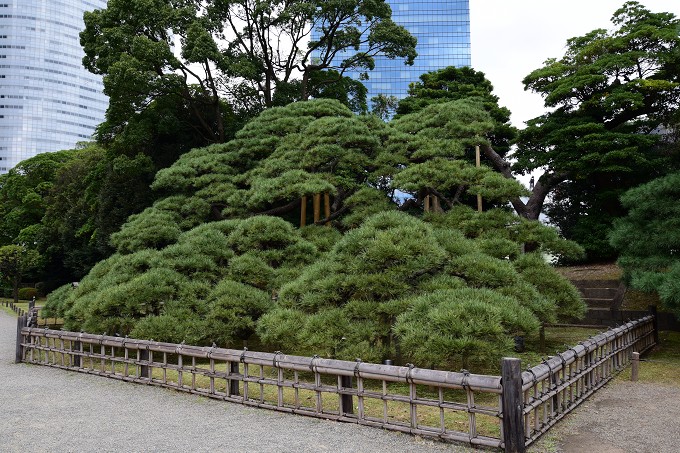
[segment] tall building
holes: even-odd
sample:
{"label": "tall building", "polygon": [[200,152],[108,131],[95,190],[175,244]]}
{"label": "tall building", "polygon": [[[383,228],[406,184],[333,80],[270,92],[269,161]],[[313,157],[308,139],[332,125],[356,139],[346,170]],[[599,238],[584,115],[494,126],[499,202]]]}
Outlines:
{"label": "tall building", "polygon": [[91,139],[96,126],[103,121],[108,102],[103,92],[102,77],[89,73],[82,65],[83,52],[79,40],[79,33],[84,27],[83,12],[106,7],[106,0],[3,0],[0,4],[0,173],[5,173],[21,161],[40,153],[73,148],[77,142]]}
{"label": "tall building", "polygon": [[[409,83],[418,81],[421,74],[449,66],[471,66],[469,0],[386,0],[392,9],[392,18],[396,23],[405,27],[417,40],[417,50],[418,56],[412,66],[405,65],[402,59],[390,59],[380,56],[376,57],[375,70],[368,72],[369,80],[361,82],[368,88],[367,98],[370,104],[370,99],[378,94],[393,95],[400,99],[407,95]],[[345,73],[355,79],[359,79],[359,71]]]}

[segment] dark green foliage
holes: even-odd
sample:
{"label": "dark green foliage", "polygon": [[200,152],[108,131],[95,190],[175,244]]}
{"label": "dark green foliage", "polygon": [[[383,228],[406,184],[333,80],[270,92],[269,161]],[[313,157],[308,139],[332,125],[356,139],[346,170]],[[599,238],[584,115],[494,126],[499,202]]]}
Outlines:
{"label": "dark green foliage", "polygon": [[541,297],[545,298],[554,302],[557,306],[557,310],[556,314],[563,320],[568,320],[581,319],[585,314],[585,306],[580,300],[579,292],[567,279],[556,273],[540,254],[534,253],[520,255],[517,259],[513,261],[513,264],[524,280],[534,286],[540,295],[540,297],[535,299],[537,303],[541,303]]}
{"label": "dark green foliage", "polygon": [[525,88],[543,95],[550,112],[528,122],[528,127],[521,132],[513,170],[522,173],[541,168],[545,173],[537,182],[536,201],[541,200],[552,190],[553,194],[548,210],[552,220],[566,237],[582,244],[590,261],[611,258],[614,253],[605,240],[613,220],[626,214],[617,199],[628,189],[677,169],[677,146],[672,140],[680,102],[680,36],[678,32],[680,20],[670,13],[653,13],[637,2],[628,1],[612,16],[613,30],[597,29],[585,35],[568,40],[564,56],[559,59],[552,58],[524,79]]}
{"label": "dark green foliage", "polygon": [[23,161],[4,175],[0,175],[0,245],[8,245],[17,242],[19,236],[23,230],[39,225],[47,205],[47,199],[53,186],[58,170],[73,158],[76,151],[71,150],[54,153],[44,153]]}
{"label": "dark green foliage", "polygon": [[46,259],[42,279],[46,280],[50,288],[68,281],[76,281],[86,274],[95,263],[109,256],[114,251],[109,242],[109,236],[120,228],[130,215],[140,211],[149,204],[153,198],[148,186],[155,171],[149,158],[141,154],[133,158],[108,154],[98,146],[92,145],[70,153],[71,157],[55,174],[36,234],[36,246]]}
{"label": "dark green foliage", "polygon": [[15,303],[17,303],[19,296],[19,286],[22,279],[32,270],[39,266],[41,257],[36,251],[23,246],[12,245],[0,246],[0,281],[7,284],[12,287],[12,295]]}
{"label": "dark green foliage", "polygon": [[[204,144],[225,142],[241,117],[252,117],[263,109],[309,98],[337,98],[357,111],[365,111],[365,87],[343,75],[347,70],[370,70],[374,67],[373,57],[379,53],[390,58],[402,58],[406,64],[414,63],[416,40],[403,27],[392,22],[390,6],[382,0],[337,2],[298,0],[273,5],[251,0],[201,3],[164,0],[110,0],[106,8],[85,14],[86,29],[79,35],[85,52],[84,65],[92,72],[105,75],[105,91],[110,98],[106,124],[99,133],[120,135],[126,141],[142,144],[141,134],[151,135],[155,139],[145,142],[159,145],[160,150],[177,155],[182,146],[173,146],[166,133],[171,128],[181,144],[201,139]],[[309,41],[309,29],[320,31],[319,40]],[[310,58],[313,50],[317,51],[315,59]]]}
{"label": "dark green foliage", "polygon": [[658,292],[664,306],[680,315],[680,249],[680,173],[676,172],[665,177],[656,179],[646,184],[630,190],[623,195],[620,202],[628,209],[628,215],[614,222],[614,229],[610,237],[612,246],[620,251],[619,265],[624,269],[624,276],[632,287],[647,292]]}
{"label": "dark green foliage", "polygon": [[191,341],[203,344],[215,342],[222,344],[249,337],[259,316],[271,307],[271,291],[299,274],[302,267],[315,259],[318,253],[316,247],[306,241],[285,221],[272,217],[253,217],[248,219],[206,223],[180,235],[174,244],[155,250],[148,248],[124,255],[117,254],[97,264],[76,290],[70,291],[64,288],[51,294],[46,305],[48,312],[64,317],[66,328],[98,332],[129,334],[165,341]]}
{"label": "dark green foliage", "polygon": [[431,366],[444,369],[455,369],[484,366],[498,360],[513,347],[512,335],[532,335],[538,331],[539,322],[531,311],[518,305],[517,300],[488,289],[465,289],[439,290],[413,298],[410,302],[408,310],[397,318],[395,330],[407,359],[421,366]]}
{"label": "dark green foliage", "polygon": [[432,104],[448,102],[454,100],[477,98],[483,103],[484,108],[490,115],[494,122],[494,128],[488,136],[496,151],[503,155],[507,153],[512,142],[516,135],[516,131],[510,124],[510,112],[507,108],[498,106],[498,97],[492,94],[493,87],[482,72],[466,67],[459,68],[451,66],[436,71],[432,71],[421,75],[419,81],[411,84],[409,88],[409,95],[400,101],[396,110],[397,117],[407,114],[417,112]]}
{"label": "dark green foliage", "polygon": [[[400,212],[387,212],[370,217],[360,227],[345,234],[328,255],[306,268],[298,278],[282,287],[278,307],[264,315],[257,329],[261,339],[274,347],[307,354],[321,352],[348,360],[359,354],[362,359],[375,361],[394,356],[396,352],[395,332],[404,355],[423,366],[459,364],[462,354],[474,361],[484,361],[509,351],[510,339],[514,333],[535,334],[541,321],[555,321],[558,315],[582,315],[585,307],[577,292],[538,257],[531,260],[518,254],[519,243],[506,240],[502,244],[510,251],[515,244],[512,260],[496,258],[482,251],[489,243],[466,238],[462,231],[433,225]],[[460,300],[441,309],[456,316],[469,309],[478,324],[463,322],[457,327],[442,324],[412,325],[416,318],[425,324],[427,316],[420,313],[437,294],[459,295]],[[448,349],[424,347],[418,350],[415,345],[425,343],[424,336],[428,337],[426,344],[450,341],[458,346]],[[295,318],[301,327],[287,336],[286,331]],[[474,303],[467,300],[474,293],[485,302]],[[405,311],[420,314],[397,319]],[[468,338],[475,332],[481,333],[475,339]],[[470,216],[484,216],[471,211]]]}
{"label": "dark green foliage", "polygon": [[[97,264],[76,290],[61,289],[48,299],[48,310],[63,316],[68,329],[115,332],[166,341],[235,346],[255,331],[266,345],[290,352],[375,360],[395,356],[399,342],[394,329],[398,315],[405,313],[418,297],[439,291],[486,290],[504,307],[527,318],[522,324],[495,308],[480,318],[481,330],[492,332],[481,340],[480,361],[507,349],[499,338],[521,331],[531,336],[539,322],[550,321],[582,304],[577,294],[552,286],[537,288],[532,278],[525,278],[519,269],[521,244],[530,240],[541,250],[556,253],[578,252],[578,248],[559,239],[554,230],[497,209],[478,214],[444,193],[478,194],[500,202],[524,190],[515,182],[498,177],[486,167],[478,169],[462,159],[466,146],[485,140],[494,123],[480,101],[460,100],[432,105],[387,124],[372,116],[357,116],[337,101],[321,99],[269,109],[245,126],[231,142],[192,150],[170,167],[158,172],[153,185],[160,197],[153,206],[134,216],[111,239],[118,253]],[[328,194],[330,216],[312,225],[313,198],[320,193]],[[425,194],[440,193],[443,206],[421,218]],[[299,229],[302,199],[307,199],[307,226]],[[401,204],[395,198],[395,191],[409,191],[414,197]],[[501,334],[487,324],[503,318]],[[437,363],[457,361],[456,351]],[[554,270],[534,265],[550,279]],[[447,336],[447,332],[434,330],[432,336]]]}
{"label": "dark green foliage", "polygon": [[38,292],[36,288],[30,287],[26,287],[24,288],[20,288],[18,291],[18,298],[21,300],[30,300],[34,297],[38,297]]}
{"label": "dark green foliage", "polygon": [[47,301],[41,312],[43,317],[63,317],[66,307],[65,301],[68,297],[70,292],[74,290],[71,283],[69,283],[61,286],[51,292],[47,296]]}

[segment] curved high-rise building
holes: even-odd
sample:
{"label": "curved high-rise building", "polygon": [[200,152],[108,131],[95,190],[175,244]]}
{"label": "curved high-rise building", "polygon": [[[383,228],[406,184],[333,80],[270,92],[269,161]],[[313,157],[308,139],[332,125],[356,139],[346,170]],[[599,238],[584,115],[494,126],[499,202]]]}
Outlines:
{"label": "curved high-rise building", "polygon": [[90,73],[82,65],[83,52],[79,40],[79,33],[84,27],[83,12],[106,8],[106,0],[0,0],[0,173],[5,173],[21,161],[40,153],[73,148],[77,142],[90,140],[96,126],[103,121],[108,102],[107,97],[103,93],[102,77]]}
{"label": "curved high-rise building", "polygon": [[[417,40],[417,49],[418,56],[412,66],[405,65],[403,59],[391,59],[378,55],[375,59],[375,69],[368,72],[369,80],[361,80],[368,90],[367,99],[370,103],[371,98],[379,94],[404,98],[408,93],[409,84],[418,81],[421,74],[451,66],[462,67],[471,65],[469,0],[385,0],[392,8],[392,18],[394,22],[405,27]],[[361,71],[348,71],[346,75],[359,81]],[[312,40],[318,36],[318,32],[312,29]],[[341,54],[338,59],[343,59]]]}

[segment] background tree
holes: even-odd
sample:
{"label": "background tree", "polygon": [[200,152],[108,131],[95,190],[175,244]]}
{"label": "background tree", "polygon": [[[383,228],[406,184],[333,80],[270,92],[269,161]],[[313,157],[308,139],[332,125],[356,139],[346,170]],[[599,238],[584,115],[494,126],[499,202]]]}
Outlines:
{"label": "background tree", "polygon": [[388,96],[383,94],[376,95],[371,100],[372,105],[371,112],[376,115],[384,121],[391,119],[396,111],[399,101],[397,97],[392,95]]}
{"label": "background tree", "polygon": [[18,303],[19,286],[22,278],[30,271],[37,266],[40,258],[38,253],[34,250],[29,249],[23,246],[14,245],[0,246],[0,279],[9,283],[12,287],[12,292],[14,303]]}
{"label": "background tree", "polygon": [[627,215],[614,221],[614,227],[610,237],[612,246],[620,253],[618,264],[624,269],[624,277],[632,287],[650,293],[658,293],[664,306],[680,316],[680,173],[676,172],[625,192],[621,199],[623,205],[628,211]]}
{"label": "background tree", "polygon": [[[557,219],[573,219],[575,214],[589,223],[573,227],[565,223],[564,232],[587,245],[591,253],[595,250],[579,232],[602,232],[596,242],[601,245],[612,218],[623,214],[617,200],[619,195],[628,188],[655,177],[669,168],[669,152],[658,131],[668,129],[677,113],[680,100],[680,37],[678,33],[679,20],[671,13],[652,13],[637,2],[628,2],[612,16],[613,30],[597,29],[583,36],[568,40],[565,55],[560,59],[551,59],[524,79],[525,88],[544,95],[546,106],[553,111],[530,121],[520,137],[518,151],[511,156],[517,161],[513,166],[491,147],[484,147],[484,152],[495,168],[509,178],[513,176],[512,172],[524,173],[539,169],[544,172],[538,179],[528,202],[513,198],[512,203],[518,213],[528,218],[536,219],[541,212],[547,196],[561,184],[569,186],[557,193],[552,210]],[[594,194],[593,198],[568,201],[563,198],[582,192]],[[594,225],[593,217],[599,217],[600,225]],[[569,205],[570,212],[563,212],[563,205]]]}
{"label": "background tree", "polygon": [[35,231],[43,216],[48,203],[46,199],[53,186],[56,173],[60,168],[73,158],[75,151],[64,151],[55,153],[43,153],[21,162],[7,173],[0,176],[0,245],[8,245],[17,243],[23,230],[23,242],[28,242],[29,247],[34,247],[35,238],[28,239],[28,235],[34,235]]}
{"label": "background tree", "polygon": [[179,3],[166,0],[111,0],[106,8],[84,13],[85,30],[81,32],[81,44],[85,53],[83,61],[85,67],[94,73],[104,75],[104,92],[110,97],[106,117],[109,129],[120,130],[124,128],[129,118],[144,110],[156,99],[168,96],[180,98],[192,115],[191,127],[209,143],[225,141],[224,103],[220,96],[218,75],[213,70],[221,64],[223,59],[209,33],[210,28],[207,18],[200,16],[200,2],[187,1]]}
{"label": "background tree", "polygon": [[[239,115],[251,116],[264,108],[276,105],[275,94],[280,89],[288,103],[293,85],[299,91],[293,100],[306,99],[316,92],[329,94],[337,82],[347,85],[352,82],[342,76],[350,69],[372,69],[374,56],[379,53],[390,58],[404,58],[407,64],[413,64],[416,41],[405,29],[391,22],[391,9],[385,1],[316,2],[297,0],[290,2],[251,0],[198,2],[188,1],[179,3],[168,0],[111,0],[105,9],[85,13],[86,28],[80,35],[85,54],[84,65],[93,72],[105,75],[105,93],[111,97],[106,120],[114,130],[124,128],[129,117],[146,109],[153,100],[166,96],[181,98],[190,114],[192,128],[208,142],[226,142],[230,109],[226,102],[231,102]],[[312,29],[319,33],[319,39],[310,41],[309,36]],[[317,52],[318,57],[312,61],[311,52]],[[333,95],[345,96],[347,90]],[[317,75],[325,70],[325,77]]]}
{"label": "background tree", "polygon": [[[360,0],[338,2],[299,0],[290,2],[253,0],[213,1],[206,10],[217,32],[227,31],[226,36],[230,43],[224,51],[231,75],[252,86],[252,92],[261,93],[264,106],[271,106],[274,94],[281,83],[289,84],[301,73],[299,99],[306,100],[312,94],[310,81],[315,72],[329,70],[336,71],[338,78],[328,78],[322,84],[331,84],[339,81],[347,70],[371,70],[374,66],[374,57],[378,54],[391,58],[404,58],[406,64],[412,64],[416,54],[416,40],[405,28],[394,23],[391,19],[391,7],[383,0],[374,1]],[[315,39],[310,39],[312,31],[316,32]]]}

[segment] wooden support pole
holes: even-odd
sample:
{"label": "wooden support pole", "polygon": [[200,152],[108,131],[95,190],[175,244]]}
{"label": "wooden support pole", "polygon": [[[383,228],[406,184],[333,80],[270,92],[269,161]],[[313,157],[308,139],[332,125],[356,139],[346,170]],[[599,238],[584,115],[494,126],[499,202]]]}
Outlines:
{"label": "wooden support pole", "polygon": [[[324,192],[324,212],[325,218],[329,218],[331,214],[330,198],[330,194],[326,192],[325,194]],[[331,222],[326,222],[325,226],[329,226]]]}
{"label": "wooden support pole", "polygon": [[[480,146],[476,145],[475,149],[476,159],[476,167],[479,168],[481,167],[481,163]],[[480,194],[478,194],[477,197],[477,202],[478,212],[482,212],[482,198]]]}
{"label": "wooden support pole", "polygon": [[654,305],[648,305],[648,310],[653,317],[654,315],[653,324],[653,330],[654,328],[653,336],[655,344],[659,345],[659,333],[658,320],[657,307]]}
{"label": "wooden support pole", "polygon": [[523,453],[526,451],[523,409],[523,399],[521,369],[521,363],[520,359],[514,358],[502,358],[502,371],[501,375],[502,383],[502,411],[503,415],[502,419],[505,453]]}
{"label": "wooden support pole", "polygon": [[16,342],[16,346],[15,363],[21,363],[23,359],[23,351],[22,342],[23,338],[22,333],[22,329],[26,324],[27,319],[23,316],[19,316],[17,319],[17,327]]}
{"label": "wooden support pole", "polygon": [[300,224],[300,228],[304,227],[306,226],[307,206],[307,198],[308,197],[304,196],[301,199],[301,205]]}
{"label": "wooden support pole", "polygon": [[435,196],[431,197],[433,198],[433,211],[438,213],[442,212],[442,210],[440,204],[439,197],[435,195]]}
{"label": "wooden support pole", "polygon": [[[348,414],[353,414],[353,399],[352,395],[342,394],[340,399],[341,407],[340,411],[341,415]],[[343,388],[352,388],[352,376],[341,376],[341,384]]]}
{"label": "wooden support pole", "polygon": [[638,380],[639,376],[639,353],[637,352],[633,352],[632,355],[632,360],[631,381],[635,382]]}
{"label": "wooden support pole", "polygon": [[321,194],[315,194],[313,198],[313,207],[314,223],[318,222],[320,220],[321,204]]}
{"label": "wooden support pole", "polygon": [[424,201],[424,210],[425,212],[429,212],[430,210],[430,195],[426,195]]}

